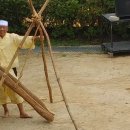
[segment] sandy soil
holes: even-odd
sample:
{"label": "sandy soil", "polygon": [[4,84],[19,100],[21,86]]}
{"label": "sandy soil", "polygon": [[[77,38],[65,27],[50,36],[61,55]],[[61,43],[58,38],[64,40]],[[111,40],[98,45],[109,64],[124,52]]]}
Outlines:
{"label": "sandy soil", "polygon": [[[54,60],[56,65],[56,69],[60,78],[64,92],[68,102],[70,110],[77,125],[79,130],[130,130],[130,56],[120,56],[111,58],[106,54],[76,54],[70,53],[66,54],[62,53],[58,54],[54,53]],[[53,94],[54,103],[49,103],[48,91],[44,74],[43,62],[40,54],[35,54],[31,55],[26,64],[21,82],[44,102],[48,108],[55,113],[55,120],[51,123],[47,123],[45,119],[40,116],[28,103],[24,102],[25,110],[34,117],[31,119],[20,119],[18,111],[16,105],[9,104],[10,114],[9,118],[0,118],[0,130],[75,130],[74,126],[71,120],[67,111],[58,85],[55,76],[52,66],[50,58],[47,54],[48,71]],[[25,58],[25,55],[20,55],[20,65],[21,67]],[[0,106],[0,115],[2,115],[4,110]]]}

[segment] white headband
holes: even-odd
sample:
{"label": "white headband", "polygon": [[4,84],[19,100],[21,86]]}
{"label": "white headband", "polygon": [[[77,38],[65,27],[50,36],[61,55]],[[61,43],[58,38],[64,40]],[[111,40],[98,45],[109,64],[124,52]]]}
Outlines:
{"label": "white headband", "polygon": [[8,26],[8,21],[2,20],[0,20],[0,26]]}

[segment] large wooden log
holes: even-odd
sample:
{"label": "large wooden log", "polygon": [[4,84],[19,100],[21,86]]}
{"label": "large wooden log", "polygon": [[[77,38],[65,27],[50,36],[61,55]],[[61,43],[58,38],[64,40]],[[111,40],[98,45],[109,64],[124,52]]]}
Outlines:
{"label": "large wooden log", "polygon": [[[13,75],[8,74],[6,75],[3,76],[5,76],[4,79],[5,77],[4,84],[6,85],[18,94],[33,107],[36,111],[37,112],[48,121],[50,122],[54,120],[54,114],[49,111],[43,103],[44,102],[40,102],[42,101],[30,91],[25,87],[24,86],[23,84],[19,82],[17,84],[17,79],[12,76]],[[2,77],[4,73],[4,70],[1,66],[0,69],[0,78],[2,78]]]}

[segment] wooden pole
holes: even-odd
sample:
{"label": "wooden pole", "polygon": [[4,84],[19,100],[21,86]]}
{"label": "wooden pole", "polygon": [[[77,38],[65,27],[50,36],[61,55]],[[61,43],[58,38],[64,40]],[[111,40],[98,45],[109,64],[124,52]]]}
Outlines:
{"label": "wooden pole", "polygon": [[67,100],[65,95],[61,84],[60,79],[58,76],[55,65],[53,58],[51,45],[49,36],[43,24],[42,23],[41,21],[40,24],[47,39],[49,51],[52,62],[53,67],[57,81],[62,95],[66,108],[68,112],[73,123],[76,130],[78,130],[77,124],[76,123],[73,117],[68,104]]}
{"label": "wooden pole", "polygon": [[30,6],[31,10],[33,14],[34,17],[37,13],[33,5],[32,0],[28,0],[28,2]]}
{"label": "wooden pole", "polygon": [[45,9],[48,4],[50,0],[46,0],[46,1],[38,13],[38,15],[41,15]]}
{"label": "wooden pole", "polygon": [[44,51],[44,47],[43,38],[44,40],[42,29],[40,28],[39,30],[40,34],[40,38],[42,53],[42,57],[44,65],[44,70],[46,78],[48,88],[49,92],[50,102],[53,103],[52,92],[52,91],[49,79],[47,66],[46,61],[45,52]]}
{"label": "wooden pole", "polygon": [[39,100],[39,99],[26,88],[25,89],[24,85],[19,82],[20,83],[17,83],[17,79],[14,78],[11,74],[4,75],[4,71],[4,70],[1,66],[0,69],[0,79],[3,75],[5,76],[4,84],[18,94],[33,107],[37,112],[38,113],[43,117],[49,122],[53,121],[54,119],[54,114],[50,112],[49,111],[44,104],[40,101]]}

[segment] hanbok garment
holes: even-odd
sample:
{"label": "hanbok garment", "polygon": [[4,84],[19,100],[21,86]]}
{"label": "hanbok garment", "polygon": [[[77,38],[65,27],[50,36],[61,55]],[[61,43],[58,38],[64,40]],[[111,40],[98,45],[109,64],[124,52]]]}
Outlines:
{"label": "hanbok garment", "polygon": [[[14,33],[6,33],[6,34],[2,39],[0,36],[0,66],[4,68],[5,69],[7,68],[15,53],[17,49],[23,38],[23,36],[20,36]],[[21,97],[7,86],[3,84],[4,85],[0,86],[0,104],[6,104],[10,102],[13,103],[18,104],[23,102],[23,98]],[[34,41],[32,36],[28,36],[25,41],[22,47],[20,47],[25,49],[28,48],[34,49],[35,48]],[[19,66],[18,55],[13,63],[11,68],[9,72],[12,75],[16,78],[17,78],[14,73],[13,69],[12,68],[18,68]]]}

